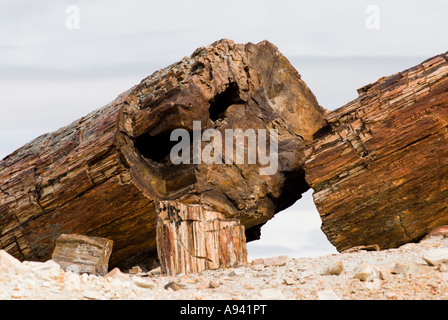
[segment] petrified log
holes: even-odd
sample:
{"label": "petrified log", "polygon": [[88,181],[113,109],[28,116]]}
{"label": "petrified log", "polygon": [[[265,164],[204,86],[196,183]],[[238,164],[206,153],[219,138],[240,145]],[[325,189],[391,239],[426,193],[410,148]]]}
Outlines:
{"label": "petrified log", "polygon": [[98,275],[106,275],[108,271],[108,264],[111,253],[112,253],[113,241],[104,238],[73,234],[63,234],[57,239],[55,248],[52,254],[52,260],[59,264],[63,270],[79,273],[86,273]]}
{"label": "petrified log", "polygon": [[446,54],[441,54],[425,61],[419,65],[376,82],[358,90],[360,97],[327,115],[328,125],[321,135],[307,151],[306,170],[306,179],[314,191],[313,198],[322,219],[322,229],[332,244],[340,251],[354,246],[378,244],[382,249],[400,246],[407,242],[418,241],[433,228],[448,223],[448,66]]}
{"label": "petrified log", "polygon": [[171,201],[160,201],[158,206],[157,229],[157,242],[158,254],[161,265],[162,272],[173,275],[181,273],[187,274],[200,272],[207,269],[214,269],[230,267],[247,263],[247,252],[244,226],[236,219],[228,219],[221,213],[208,210],[201,205],[188,205]]}
{"label": "petrified log", "polygon": [[[221,40],[207,47],[197,49],[192,55],[147,77],[138,85],[121,94],[115,101],[55,132],[42,135],[0,161],[0,246],[19,259],[46,260],[50,258],[57,238],[63,233],[75,233],[112,239],[115,245],[110,260],[111,267],[119,266],[124,268],[143,263],[156,254],[156,223],[155,200],[177,200],[186,203],[203,203],[230,218],[238,218],[245,227],[249,240],[256,237],[257,229],[277,212],[292,204],[309,188],[304,178],[304,148],[313,138],[313,134],[325,125],[324,111],[297,72],[275,46],[265,41],[258,44],[235,44],[231,41]],[[278,133],[278,170],[270,175],[260,175],[260,169],[268,166],[258,160],[255,164],[235,162],[175,164],[171,163],[170,150],[179,142],[169,140],[173,129],[184,129],[193,134],[194,121],[200,121],[202,132],[214,128],[224,135],[226,129],[275,129]],[[199,141],[199,147],[205,148],[210,142]],[[245,152],[249,151],[249,143],[243,143]],[[198,147],[193,140],[192,148]]]}

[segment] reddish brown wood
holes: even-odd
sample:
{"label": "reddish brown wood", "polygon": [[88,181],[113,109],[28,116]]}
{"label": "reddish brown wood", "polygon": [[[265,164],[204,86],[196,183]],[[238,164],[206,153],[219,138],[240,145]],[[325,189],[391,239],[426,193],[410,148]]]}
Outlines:
{"label": "reddish brown wood", "polygon": [[171,275],[180,274],[196,273],[208,269],[214,269],[232,267],[243,264],[247,262],[247,254],[245,232],[244,226],[240,224],[238,220],[225,218],[223,214],[209,210],[200,205],[186,205],[178,202],[168,201],[160,201],[158,207],[157,230],[157,243],[159,259],[163,272]]}
{"label": "reddish brown wood", "polygon": [[[62,233],[74,233],[111,239],[114,243],[114,251],[110,259],[111,267],[120,266],[125,270],[137,264],[144,264],[156,255],[156,224],[155,201],[176,199],[186,203],[199,203],[208,205],[228,217],[240,219],[254,239],[258,228],[276,213],[295,202],[308,187],[304,179],[303,162],[306,143],[311,141],[313,133],[324,125],[323,110],[297,72],[275,46],[266,41],[256,44],[236,44],[228,40],[221,40],[209,46],[197,49],[191,56],[154,73],[107,105],[57,131],[40,136],[0,161],[0,247],[21,260],[46,260],[50,258],[57,239]],[[170,134],[176,127],[191,131],[194,120],[201,121],[203,130],[216,129],[223,133],[228,128],[253,129],[278,129],[279,149],[279,170],[271,176],[259,175],[260,164],[225,164],[172,165],[168,155],[171,147]]]}
{"label": "reddish brown wood", "polygon": [[63,270],[70,271],[81,274],[86,273],[105,276],[108,272],[108,266],[109,258],[112,252],[113,242],[110,240],[103,238],[82,235],[74,234],[63,234],[57,239],[55,248],[52,254],[52,260],[59,264]]}
{"label": "reddish brown wood", "polygon": [[375,83],[359,89],[359,97],[341,108],[327,113],[328,124],[327,133],[315,141],[307,151],[306,170],[306,179],[314,191],[313,197],[322,219],[322,229],[339,251],[361,245],[379,245],[382,249],[399,246],[407,242],[418,241],[432,229],[448,223],[448,63],[446,54],[441,54],[425,61],[419,65],[391,76],[382,78]]}

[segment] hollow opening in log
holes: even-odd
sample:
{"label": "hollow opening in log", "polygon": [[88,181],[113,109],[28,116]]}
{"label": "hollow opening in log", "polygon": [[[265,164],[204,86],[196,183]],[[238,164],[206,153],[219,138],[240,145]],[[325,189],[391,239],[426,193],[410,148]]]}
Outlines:
{"label": "hollow opening in log", "polygon": [[215,121],[219,119],[223,119],[226,111],[231,105],[235,104],[239,104],[245,102],[241,99],[238,84],[234,82],[230,82],[224,91],[218,94],[213,98],[209,101],[210,105],[209,110],[209,116],[212,121]]}
{"label": "hollow opening in log", "polygon": [[137,148],[141,155],[148,159],[152,160],[159,163],[168,163],[170,158],[169,156],[171,150],[179,141],[170,141],[171,130],[169,130],[153,136],[149,134],[145,134],[140,136],[136,138],[135,143],[135,147]]}
{"label": "hollow opening in log", "polygon": [[[164,192],[168,195],[172,194],[196,183],[196,178],[194,170],[195,166],[192,162],[191,152],[188,156],[190,160],[189,163],[174,164],[171,162],[170,155],[172,148],[179,143],[179,140],[171,141],[170,138],[172,130],[168,130],[153,136],[149,134],[144,134],[136,138],[134,145],[138,151],[143,157],[157,163],[152,165],[152,167],[157,169],[159,176],[164,182]],[[190,150],[192,150],[192,133],[189,131],[190,142],[189,140]]]}

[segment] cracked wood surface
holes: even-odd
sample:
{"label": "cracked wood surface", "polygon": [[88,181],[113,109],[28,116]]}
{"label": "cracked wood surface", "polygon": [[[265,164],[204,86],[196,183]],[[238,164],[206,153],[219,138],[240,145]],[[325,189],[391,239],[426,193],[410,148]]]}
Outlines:
{"label": "cracked wood surface", "polygon": [[306,152],[306,179],[314,191],[313,198],[322,219],[322,229],[332,244],[340,251],[356,246],[378,244],[382,249],[398,246],[405,243],[419,240],[433,228],[448,223],[448,66],[446,54],[441,54],[425,61],[417,66],[377,81],[358,90],[359,97],[346,105],[327,114],[328,125],[325,131]]}
{"label": "cracked wood surface", "polygon": [[[155,201],[176,199],[186,203],[204,203],[229,218],[239,219],[252,239],[256,238],[258,229],[276,213],[291,205],[309,188],[304,178],[304,149],[313,138],[313,134],[325,125],[324,112],[298,73],[275,46],[266,41],[256,44],[236,44],[228,40],[221,40],[209,46],[197,49],[191,56],[154,73],[104,107],[54,132],[40,136],[0,161],[0,247],[20,259],[45,261],[50,258],[57,238],[63,233],[73,233],[112,239],[114,246],[109,265],[125,268],[144,263],[156,255]],[[278,129],[279,171],[270,176],[260,176],[259,171],[260,165],[229,164],[223,165],[173,165],[167,156],[172,144],[168,136],[173,129],[182,128],[191,131],[194,120],[200,120],[204,129],[217,129],[222,133],[229,128]]]}
{"label": "cracked wood surface", "polygon": [[209,210],[200,205],[187,205],[171,201],[160,201],[157,207],[157,242],[158,254],[163,272],[171,275],[197,273],[207,269],[214,269],[232,267],[243,264],[247,261],[247,255],[245,229],[237,219],[228,219],[223,214]]}

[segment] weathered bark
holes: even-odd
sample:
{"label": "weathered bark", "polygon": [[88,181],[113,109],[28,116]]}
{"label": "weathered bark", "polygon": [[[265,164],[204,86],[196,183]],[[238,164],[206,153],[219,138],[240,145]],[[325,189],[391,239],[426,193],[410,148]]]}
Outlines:
{"label": "weathered bark", "polygon": [[328,113],[327,118],[329,124],[320,137],[307,151],[306,170],[306,179],[314,191],[314,200],[322,219],[322,230],[339,251],[355,246],[378,244],[382,249],[398,246],[407,242],[418,241],[434,227],[448,223],[448,71],[447,54],[442,54],[427,60],[415,67],[379,80],[375,83],[359,89],[359,97],[341,108]]}
{"label": "weathered bark", "polygon": [[[185,203],[203,203],[230,218],[239,218],[252,238],[257,234],[257,227],[269,220],[276,213],[292,204],[309,188],[303,176],[304,149],[314,133],[325,125],[324,112],[297,72],[275,46],[267,42],[242,45],[226,40],[222,40],[194,52],[192,56],[154,73],[104,107],[55,132],[40,136],[0,161],[0,246],[19,259],[36,260],[49,259],[57,238],[63,233],[75,233],[112,239],[114,243],[114,251],[110,260],[111,266],[129,267],[146,261],[156,253],[156,225],[155,201],[176,199]],[[175,142],[170,141],[170,133],[178,127],[192,132],[193,120],[201,121],[202,131],[213,128],[223,133],[229,128],[254,129],[278,129],[279,170],[272,175],[260,175],[261,164],[195,164],[173,165],[168,153]]]}
{"label": "weathered bark", "polygon": [[185,274],[192,273],[197,273],[207,269],[214,269],[232,267],[243,264],[247,262],[247,252],[244,226],[236,219],[228,219],[221,213],[208,210],[200,205],[188,205],[171,201],[161,201],[158,206],[157,229],[157,246],[162,272],[173,275],[181,273]]}
{"label": "weathered bark", "polygon": [[59,264],[63,270],[68,271],[76,272],[80,274],[85,273],[105,276],[108,271],[108,264],[110,256],[112,252],[113,242],[108,239],[96,237],[74,234],[63,234],[57,239],[55,248],[52,254],[52,260]]}

